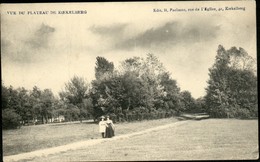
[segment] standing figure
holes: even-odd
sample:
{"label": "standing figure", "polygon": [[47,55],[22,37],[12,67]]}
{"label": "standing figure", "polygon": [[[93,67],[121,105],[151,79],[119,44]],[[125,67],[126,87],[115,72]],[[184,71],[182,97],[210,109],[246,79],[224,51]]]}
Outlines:
{"label": "standing figure", "polygon": [[103,116],[101,116],[101,121],[99,123],[99,131],[101,134],[103,139],[104,137],[105,139],[105,133],[107,125],[105,120],[104,122],[105,117]]}
{"label": "standing figure", "polygon": [[107,135],[104,137],[109,138],[110,138],[114,136],[116,134],[114,132],[115,128],[112,120],[109,119],[109,116],[107,116],[106,125],[107,123],[106,132],[105,134]]}

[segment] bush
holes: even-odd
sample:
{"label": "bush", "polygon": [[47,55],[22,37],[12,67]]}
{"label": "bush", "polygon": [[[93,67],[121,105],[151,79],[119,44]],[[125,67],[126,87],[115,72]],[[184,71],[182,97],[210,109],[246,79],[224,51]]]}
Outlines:
{"label": "bush", "polygon": [[207,112],[211,117],[216,118],[225,118],[231,115],[229,111],[228,112],[228,107],[223,105],[220,105],[213,108],[214,109],[209,109],[209,111]]}
{"label": "bush", "polygon": [[6,109],[2,110],[2,129],[15,129],[20,127],[21,126],[20,122],[21,118],[21,116],[16,113],[15,110],[11,109]]}
{"label": "bush", "polygon": [[250,116],[254,117],[258,117],[258,104],[257,104],[253,106],[252,105],[251,113],[252,115]]}
{"label": "bush", "polygon": [[235,112],[237,113],[237,117],[244,119],[245,119],[252,117],[250,115],[250,111],[247,109],[239,109]]}

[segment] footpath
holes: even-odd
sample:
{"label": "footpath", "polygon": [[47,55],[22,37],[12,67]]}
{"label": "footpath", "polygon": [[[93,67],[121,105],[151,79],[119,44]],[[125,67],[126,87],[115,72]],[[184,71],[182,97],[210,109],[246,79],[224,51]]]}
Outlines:
{"label": "footpath", "polygon": [[173,123],[148,129],[141,131],[136,132],[128,134],[120,135],[116,136],[112,138],[90,139],[92,140],[81,141],[65,145],[59,146],[56,147],[43,149],[25,153],[23,153],[15,155],[5,156],[3,157],[3,161],[6,162],[18,161],[22,160],[24,161],[32,159],[36,157],[45,157],[52,154],[55,154],[72,150],[76,150],[82,148],[88,147],[91,146],[105,142],[107,142],[115,140],[121,140],[129,138],[147,133],[150,133],[154,131],[158,131],[164,129],[166,129],[170,127],[181,125],[187,122],[190,122],[185,120],[186,121],[180,121]]}

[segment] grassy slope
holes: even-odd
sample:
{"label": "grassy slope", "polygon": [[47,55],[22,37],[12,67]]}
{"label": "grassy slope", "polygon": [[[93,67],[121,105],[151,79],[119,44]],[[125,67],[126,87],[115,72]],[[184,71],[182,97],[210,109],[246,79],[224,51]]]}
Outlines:
{"label": "grassy slope", "polygon": [[33,159],[33,161],[67,161],[110,160],[183,160],[187,160],[191,159],[193,160],[231,159],[254,159],[258,158],[258,120],[243,120],[221,119],[207,119],[209,120],[194,121],[190,121],[187,123],[161,131],[155,132],[152,134],[146,134],[127,139],[107,142],[87,148],[63,153],[40,158]]}
{"label": "grassy slope", "polygon": [[[17,154],[51,147],[58,146],[78,141],[93,139],[98,138],[102,138],[98,131],[98,125],[91,123],[81,123],[76,124],[56,125],[46,125],[26,126],[16,130],[3,130],[3,156]],[[156,126],[163,125],[169,123],[175,122],[178,120],[174,118],[165,119],[146,121],[137,122],[129,123],[124,123],[116,124],[116,135],[124,134],[149,128]]]}

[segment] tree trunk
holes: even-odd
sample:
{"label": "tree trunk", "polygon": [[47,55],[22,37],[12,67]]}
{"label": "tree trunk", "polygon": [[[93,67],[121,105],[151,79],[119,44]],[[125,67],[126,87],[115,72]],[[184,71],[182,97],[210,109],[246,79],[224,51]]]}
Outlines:
{"label": "tree trunk", "polygon": [[44,122],[44,116],[42,114],[42,124],[46,124]]}
{"label": "tree trunk", "polygon": [[127,112],[129,110],[131,103],[131,98],[129,96],[128,100],[128,104],[129,103],[127,108]]}

